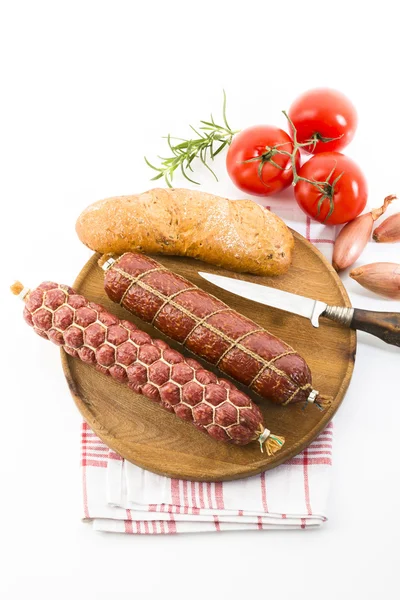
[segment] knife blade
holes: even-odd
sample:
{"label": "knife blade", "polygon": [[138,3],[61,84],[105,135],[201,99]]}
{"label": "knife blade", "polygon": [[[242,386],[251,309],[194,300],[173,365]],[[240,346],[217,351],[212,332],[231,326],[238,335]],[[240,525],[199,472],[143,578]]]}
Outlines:
{"label": "knife blade", "polygon": [[314,327],[319,327],[319,317],[324,317],[355,330],[364,331],[381,339],[387,343],[396,346],[400,346],[400,313],[390,312],[378,312],[349,307],[331,306],[321,301],[299,295],[263,285],[223,276],[203,272],[199,272],[200,276],[211,283],[229,292],[259,303],[302,316],[309,319]]}
{"label": "knife blade", "polygon": [[327,308],[327,304],[323,302],[274,288],[237,279],[203,272],[199,272],[199,275],[211,283],[225,290],[240,296],[259,303],[302,316],[309,319],[314,327],[319,327],[319,318]]}

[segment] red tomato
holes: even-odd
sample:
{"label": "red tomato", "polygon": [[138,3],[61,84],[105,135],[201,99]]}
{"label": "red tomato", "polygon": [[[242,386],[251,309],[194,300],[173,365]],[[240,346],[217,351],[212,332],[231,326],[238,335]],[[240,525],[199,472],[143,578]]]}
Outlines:
{"label": "red tomato", "polygon": [[[247,193],[262,196],[267,196],[278,192],[290,185],[293,179],[290,157],[277,153],[275,148],[292,153],[293,149],[292,140],[286,132],[274,126],[260,125],[245,129],[234,137],[227,154],[226,164],[228,173],[234,184],[241,190]],[[299,153],[297,153],[297,168],[299,164]]]}
{"label": "red tomato", "polygon": [[[355,108],[348,98],[338,91],[326,88],[308,90],[294,101],[288,113],[297,131],[297,139],[299,143],[304,143],[311,139],[316,140],[315,145],[303,147],[307,151],[315,154],[323,152],[342,150],[353,138],[357,125],[357,114]],[[324,142],[323,138],[340,138]]]}
{"label": "red tomato", "polygon": [[[323,186],[323,191],[308,181],[299,180],[295,187],[295,197],[300,207],[309,215],[316,220],[328,224],[341,224],[352,220],[361,213],[367,203],[367,182],[361,170],[355,162],[343,154],[336,152],[327,152],[314,156],[302,166],[298,173],[299,177],[318,182],[329,182]],[[322,198],[325,192],[328,197]]]}

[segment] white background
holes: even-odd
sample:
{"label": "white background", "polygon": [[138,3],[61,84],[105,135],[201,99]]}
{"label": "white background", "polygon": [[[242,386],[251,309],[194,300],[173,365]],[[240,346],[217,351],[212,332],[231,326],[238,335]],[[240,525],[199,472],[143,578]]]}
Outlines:
{"label": "white background", "polygon": [[[384,196],[399,190],[399,34],[394,2],[229,1],[76,2],[2,1],[0,17],[1,94],[0,137],[2,275],[1,280],[1,353],[0,568],[0,596],[4,598],[107,598],[112,597],[237,598],[318,598],[396,596],[399,534],[399,350],[360,335],[356,368],[350,389],[336,419],[333,480],[328,523],[319,531],[241,533],[156,537],[97,534],[81,521],[81,487],[79,467],[79,417],[66,388],[57,351],[30,333],[21,319],[22,308],[6,289],[16,277],[33,286],[46,278],[70,284],[91,252],[81,245],[74,232],[75,219],[86,205],[103,197],[144,191],[151,186],[143,157],[165,152],[161,134],[186,135],[187,124],[220,112],[222,87],[228,92],[228,116],[235,129],[262,122],[285,126],[281,110],[306,88],[327,85],[342,90],[356,103],[360,126],[348,152],[360,164],[368,177],[371,206],[379,205]],[[215,166],[221,176],[218,184],[199,171],[206,190],[236,198],[241,196],[225,176],[223,159]],[[399,311],[399,303],[376,300],[346,279],[354,304]],[[365,263],[378,260],[384,251],[371,244]],[[399,246],[390,247],[390,259],[398,262]]]}

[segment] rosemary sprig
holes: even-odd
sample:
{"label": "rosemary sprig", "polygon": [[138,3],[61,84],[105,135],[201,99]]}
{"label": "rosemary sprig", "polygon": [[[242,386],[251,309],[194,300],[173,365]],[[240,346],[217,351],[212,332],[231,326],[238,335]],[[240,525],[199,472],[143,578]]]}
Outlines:
{"label": "rosemary sprig", "polygon": [[144,159],[148,166],[158,173],[152,179],[152,181],[157,180],[163,177],[168,186],[172,188],[172,182],[175,171],[179,169],[184,177],[192,183],[199,185],[199,182],[195,181],[189,176],[188,171],[193,172],[192,162],[198,157],[203,164],[213,175],[218,182],[217,176],[208,164],[209,159],[213,160],[226,147],[230,145],[234,135],[239,131],[233,131],[229,126],[226,115],[226,94],[223,90],[223,125],[216,124],[211,114],[210,121],[200,120],[200,125],[197,129],[190,125],[190,127],[196,136],[190,139],[175,138],[170,135],[166,136],[167,142],[172,155],[168,157],[163,157],[159,156],[161,163],[159,167],[152,165],[145,156]]}

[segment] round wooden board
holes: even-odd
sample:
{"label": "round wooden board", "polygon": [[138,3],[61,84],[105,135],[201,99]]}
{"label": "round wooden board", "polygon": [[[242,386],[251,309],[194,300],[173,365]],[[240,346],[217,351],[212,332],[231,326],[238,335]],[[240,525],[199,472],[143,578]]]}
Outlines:
{"label": "round wooden board", "polygon": [[[262,306],[224,291],[208,283],[198,275],[198,271],[206,271],[248,280],[322,300],[332,305],[350,306],[349,298],[337,274],[319,251],[300,235],[294,232],[295,248],[292,266],[286,275],[274,278],[237,274],[189,258],[157,256],[158,261],[212,294],[290,344],[307,360],[313,374],[313,384],[322,394],[334,397],[329,409],[322,411],[315,405],[281,407],[264,400],[241,386],[262,409],[267,427],[275,433],[285,437],[286,443],[278,453],[271,457],[261,452],[257,443],[239,447],[214,440],[166,411],[151,400],[133,393],[130,389],[61,351],[63,369],[76,405],[89,425],[107,445],[129,461],[156,473],[176,478],[207,481],[229,480],[253,475],[274,467],[298,454],[323,430],[340,405],[352,375],[356,349],[356,332],[324,319],[320,320],[320,328],[314,329],[308,320],[282,311]],[[114,314],[132,321],[155,337],[163,339],[178,350],[182,348],[108,299],[103,289],[103,272],[97,265],[98,255],[94,255],[83,268],[74,285],[75,289],[91,300],[102,304]],[[206,367],[218,373],[213,367]]]}

